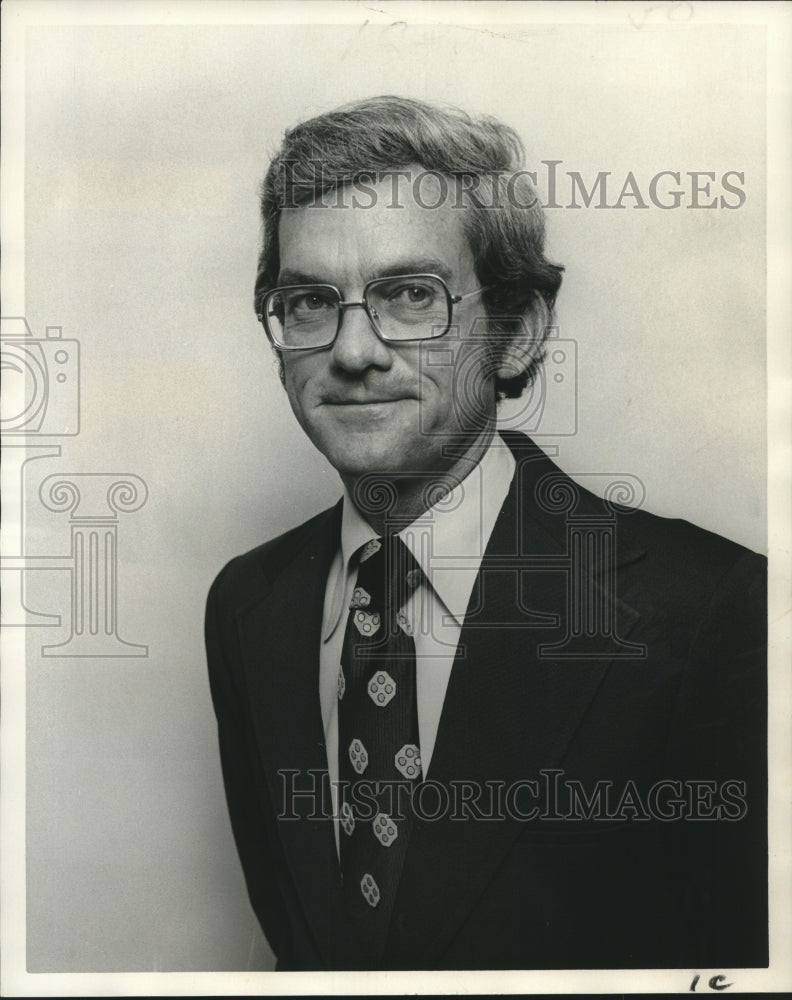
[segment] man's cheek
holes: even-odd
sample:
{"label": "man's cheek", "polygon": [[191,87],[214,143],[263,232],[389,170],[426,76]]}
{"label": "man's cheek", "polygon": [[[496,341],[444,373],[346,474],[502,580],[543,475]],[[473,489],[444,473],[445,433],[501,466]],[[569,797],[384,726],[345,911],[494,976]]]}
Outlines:
{"label": "man's cheek", "polygon": [[307,408],[308,388],[306,375],[302,372],[298,362],[292,360],[284,365],[284,385],[292,408],[296,413]]}

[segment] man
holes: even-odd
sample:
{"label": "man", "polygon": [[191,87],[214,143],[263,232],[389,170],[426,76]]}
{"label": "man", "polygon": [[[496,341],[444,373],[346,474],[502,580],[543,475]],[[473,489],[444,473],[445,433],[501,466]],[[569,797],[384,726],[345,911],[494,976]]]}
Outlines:
{"label": "man", "polygon": [[256,284],[256,309],[279,359],[285,392],[302,429],[339,473],[345,491],[339,505],[226,565],[208,596],[206,639],[228,804],[251,901],[281,969],[700,967],[762,965],[767,963],[764,731],[764,560],[739,546],[681,521],[666,520],[601,499],[574,484],[526,436],[495,431],[498,399],[517,396],[538,374],[562,269],[545,259],[542,215],[514,133],[496,121],[385,96],[342,108],[293,128],[269,169],[262,192],[264,239]]}

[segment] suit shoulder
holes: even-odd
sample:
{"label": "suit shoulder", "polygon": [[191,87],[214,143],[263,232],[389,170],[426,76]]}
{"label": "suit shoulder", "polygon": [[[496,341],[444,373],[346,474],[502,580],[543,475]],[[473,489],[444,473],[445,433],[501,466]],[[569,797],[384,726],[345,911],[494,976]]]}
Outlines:
{"label": "suit shoulder", "polygon": [[699,571],[708,575],[721,576],[738,564],[760,570],[766,566],[766,557],[757,553],[737,542],[683,519],[665,517],[640,509],[622,508],[616,510],[619,528],[631,542],[643,547],[661,562],[678,565],[686,575]]}
{"label": "suit shoulder", "polygon": [[563,471],[526,436],[504,431],[501,435],[516,457],[526,500],[521,506],[527,513],[538,518],[562,546],[567,545],[566,532],[576,521],[583,531],[586,526],[609,533],[625,584],[634,583],[647,601],[657,606],[673,605],[679,609],[687,607],[701,611],[715,595],[725,591],[744,595],[760,593],[766,574],[767,559],[736,542],[683,519],[659,516],[641,507],[631,507],[597,495],[585,487],[586,476],[574,478]]}
{"label": "suit shoulder", "polygon": [[[539,504],[539,516],[560,540],[567,520],[582,522],[590,518],[603,525],[612,524],[615,544],[628,563],[633,561],[629,554],[648,556],[650,563],[661,569],[674,570],[687,578],[718,579],[735,566],[762,572],[767,559],[736,542],[685,520],[653,514],[642,507],[631,507],[597,495],[585,486],[585,476],[577,478],[566,473],[529,438],[519,432],[503,431],[500,435],[513,452],[523,482],[521,487],[526,498],[525,509],[536,512]],[[544,503],[539,498],[544,483],[547,487],[544,491]]]}
{"label": "suit shoulder", "polygon": [[663,517],[640,510],[632,510],[617,519],[616,548],[624,540],[643,556],[623,569],[622,586],[630,591],[637,605],[645,604],[670,616],[677,631],[685,629],[687,623],[699,623],[713,616],[727,625],[730,633],[741,630],[747,635],[764,628],[767,558],[736,542],[684,520]]}
{"label": "suit shoulder", "polygon": [[291,529],[231,559],[217,575],[210,589],[209,601],[215,598],[223,603],[231,602],[238,605],[260,589],[269,586],[302,548],[313,539],[326,538],[333,530],[340,513],[340,503]]}

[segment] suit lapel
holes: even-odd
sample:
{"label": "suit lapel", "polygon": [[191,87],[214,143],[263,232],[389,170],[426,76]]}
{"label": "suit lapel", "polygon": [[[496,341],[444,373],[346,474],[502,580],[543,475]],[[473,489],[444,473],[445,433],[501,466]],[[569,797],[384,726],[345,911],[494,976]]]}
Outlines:
{"label": "suit lapel", "polygon": [[[565,519],[547,517],[530,501],[538,479],[556,468],[528,439],[509,440],[519,467],[493,531],[471,599],[447,691],[427,782],[453,789],[453,782],[469,782],[485,791],[480,803],[486,813],[493,781],[508,787],[522,780],[540,778],[540,771],[558,767],[618,648],[611,637],[601,637],[584,659],[554,659],[547,647],[559,641],[568,598],[568,575],[558,568],[567,546]],[[397,900],[386,959],[394,968],[432,967],[485,888],[525,823],[515,816],[492,822],[467,818],[450,810],[442,817],[419,820],[413,831]],[[618,603],[619,636],[623,640],[639,616],[628,605]],[[521,572],[514,564],[514,555],[534,557],[550,568]],[[624,549],[623,562],[641,557],[639,553]],[[427,800],[434,809],[435,793],[427,790]]]}
{"label": "suit lapel", "polygon": [[[340,510],[337,506],[315,530],[294,557],[277,576],[270,588],[239,615],[240,635],[252,705],[255,733],[275,813],[295,817],[291,819],[280,818],[276,824],[293,882],[321,954],[329,968],[359,965],[360,957],[345,926],[340,874],[335,846],[324,734],[319,696],[319,661],[324,595],[327,575],[339,538]],[[316,796],[289,796],[285,789],[316,789]]]}

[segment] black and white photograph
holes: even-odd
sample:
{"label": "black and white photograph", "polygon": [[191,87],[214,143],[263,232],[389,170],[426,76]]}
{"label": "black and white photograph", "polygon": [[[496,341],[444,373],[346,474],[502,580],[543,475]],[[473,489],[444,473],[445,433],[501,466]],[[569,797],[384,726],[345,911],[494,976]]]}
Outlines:
{"label": "black and white photograph", "polygon": [[9,0],[3,5],[2,292],[2,996],[783,991],[792,987],[790,857],[790,314],[790,5],[783,3],[172,2]]}

